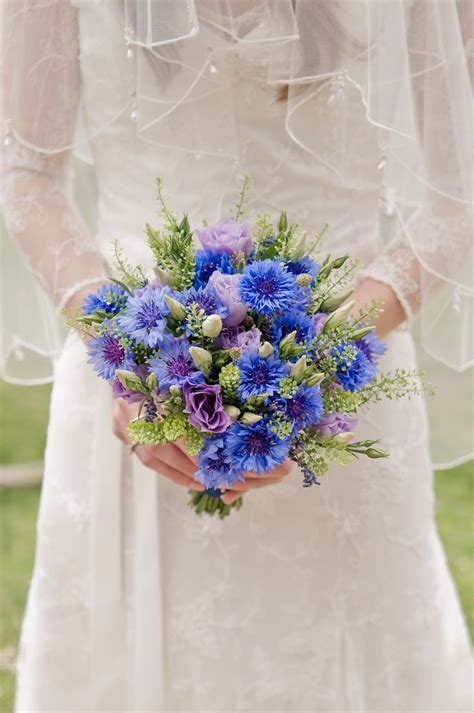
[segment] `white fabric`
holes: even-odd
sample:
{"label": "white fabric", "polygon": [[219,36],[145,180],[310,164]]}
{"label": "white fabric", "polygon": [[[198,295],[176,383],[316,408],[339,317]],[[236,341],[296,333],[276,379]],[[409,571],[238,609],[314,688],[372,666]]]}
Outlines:
{"label": "white fabric", "polygon": [[[339,3],[328,0],[70,0],[6,0],[2,5],[3,48],[3,190],[6,222],[10,235],[16,238],[33,271],[61,309],[81,286],[102,278],[107,272],[87,229],[95,233],[91,194],[83,180],[76,195],[86,219],[83,224],[75,208],[68,176],[71,150],[94,164],[99,143],[107,147],[127,124],[131,151],[136,152],[134,198],[146,217],[151,217],[151,180],[146,184],[142,163],[147,145],[156,156],[153,174],[163,173],[176,204],[201,219],[200,208],[213,217],[228,203],[230,187],[241,168],[254,173],[253,159],[246,158],[242,138],[242,121],[249,123],[235,85],[256,67],[259,85],[272,98],[278,87],[289,85],[287,101],[265,107],[273,128],[265,127],[266,118],[254,116],[247,141],[258,131],[273,131],[276,124],[289,161],[297,154],[300,169],[288,172],[289,186],[278,162],[268,160],[269,148],[260,154],[267,188],[253,195],[274,210],[289,208],[313,230],[329,220],[333,232],[332,249],[343,247],[360,254],[366,265],[366,274],[391,285],[409,317],[420,311],[422,357],[440,394],[431,413],[433,462],[444,466],[472,458],[474,448],[471,424],[473,343],[471,129],[472,99],[472,4],[467,0],[361,0]],[[0,366],[4,379],[26,383],[47,381],[51,375],[49,360],[60,352],[61,321],[38,291],[20,261],[1,243],[6,275],[0,336]],[[104,247],[107,238],[127,237],[122,203],[102,189],[99,233]],[[194,165],[205,157],[213,199],[196,200]],[[93,26],[84,29],[78,45],[78,11],[83,19],[98,13],[106,40],[99,50]],[[31,299],[11,299],[11,280],[20,282]],[[115,184],[124,185],[123,165],[116,159]],[[313,184],[332,187],[328,202],[322,190],[314,197]],[[174,163],[183,174],[178,181],[168,175]],[[80,80],[91,75],[89,54],[96,58],[92,82]],[[103,173],[100,162],[93,168],[98,177]],[[103,22],[104,13],[110,13],[109,24]]]}
{"label": "white fabric", "polygon": [[[197,517],[186,507],[187,492],[142,467],[114,438],[110,429],[112,399],[107,385],[96,381],[78,337],[70,337],[56,368],[38,534],[37,556],[24,625],[18,671],[17,712],[51,712],[267,711],[467,713],[470,708],[471,651],[466,627],[434,524],[431,468],[427,450],[424,406],[421,400],[381,404],[367,412],[358,431],[361,437],[381,437],[392,455],[388,461],[359,461],[343,472],[334,467],[319,488],[304,491],[296,471],[283,485],[251,493],[241,511],[225,522]],[[185,206],[194,225],[201,216],[211,221],[231,207],[237,176],[248,172],[255,181],[248,214],[264,207],[273,212],[286,205],[313,232],[326,220],[332,227],[328,248],[335,253],[349,249],[368,264],[381,251],[386,233],[379,230],[377,184],[362,191],[331,181],[320,163],[289,138],[285,126],[286,102],[278,102],[266,78],[266,54],[237,47],[216,62],[212,73],[229,72],[233,86],[237,158],[185,153],[143,142],[127,107],[135,85],[135,63],[127,59],[122,2],[79,0],[78,5],[83,95],[99,194],[96,241],[100,255],[107,259],[112,238],[118,238],[130,261],[148,260],[142,237],[143,222],[159,222],[152,193],[154,177],[161,174],[172,205]],[[382,368],[413,367],[416,361],[410,335],[400,329],[390,336]],[[347,90],[356,123],[365,114],[358,93]],[[203,120],[218,110],[211,97],[201,108]],[[117,117],[99,136],[93,129],[109,116]],[[379,152],[375,134],[370,149],[376,162]],[[185,127],[176,125],[176,139],[183,142]],[[74,279],[87,279],[79,261]],[[320,123],[332,117],[330,104]]]}
{"label": "white fabric", "polygon": [[[361,437],[380,436],[392,453],[389,461],[358,461],[348,470],[332,468],[320,487],[303,491],[300,473],[294,472],[285,483],[246,495],[243,509],[224,522],[198,517],[186,507],[187,492],[143,467],[110,433],[111,401],[107,384],[100,385],[84,360],[84,348],[77,337],[71,337],[57,367],[38,532],[38,551],[23,632],[18,671],[17,713],[88,713],[217,712],[279,713],[283,711],[329,713],[468,713],[471,709],[471,653],[466,626],[433,520],[432,476],[426,446],[426,426],[422,401],[386,403],[371,409],[358,428]],[[414,366],[413,342],[407,332],[396,331],[388,340],[390,350],[382,367]]]}

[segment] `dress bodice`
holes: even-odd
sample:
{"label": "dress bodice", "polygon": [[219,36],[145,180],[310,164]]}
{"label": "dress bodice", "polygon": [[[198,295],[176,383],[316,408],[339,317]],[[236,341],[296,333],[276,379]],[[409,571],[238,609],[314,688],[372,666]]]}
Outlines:
{"label": "dress bodice", "polygon": [[[278,101],[276,88],[267,82],[266,51],[260,44],[252,49],[236,47],[218,55],[205,70],[213,75],[223,71],[230,84],[235,126],[235,157],[208,154],[180,149],[180,133],[187,130],[186,124],[176,123],[176,147],[159,145],[144,139],[137,130],[136,85],[136,59],[128,50],[124,36],[123,2],[78,3],[79,9],[82,84],[89,141],[94,160],[99,193],[97,240],[105,253],[117,238],[132,259],[146,261],[147,252],[142,239],[144,222],[160,223],[154,189],[154,178],[161,175],[172,208],[178,212],[188,212],[192,226],[198,227],[203,218],[212,221],[227,213],[233,206],[241,175],[252,177],[253,189],[248,209],[249,217],[257,210],[266,210],[275,215],[283,208],[310,232],[316,233],[326,221],[330,226],[329,250],[349,250],[365,263],[377,252],[378,152],[376,131],[365,121],[364,108],[357,91],[350,87],[345,87],[344,100],[354,103],[354,131],[372,132],[373,154],[366,157],[366,175],[359,191],[343,186],[335,173],[301,147],[285,126],[286,112],[285,101]],[[211,96],[207,101],[199,103],[198,115],[188,116],[189,121],[205,123],[211,114],[221,109]],[[329,85],[326,112],[319,117],[321,122],[330,122],[337,107]],[[342,149],[349,137],[340,136],[341,160],[345,160]],[[309,113],[306,121],[314,121]],[[319,131],[317,124],[310,130]]]}

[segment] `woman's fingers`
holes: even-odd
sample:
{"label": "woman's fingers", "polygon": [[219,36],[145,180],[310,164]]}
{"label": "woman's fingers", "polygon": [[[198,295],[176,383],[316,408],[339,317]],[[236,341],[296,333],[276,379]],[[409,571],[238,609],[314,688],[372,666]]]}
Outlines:
{"label": "woman's fingers", "polygon": [[189,477],[192,478],[197,469],[195,465],[175,444],[171,443],[169,444],[154,446],[148,446],[146,447],[150,454],[161,461],[185,474]]}
{"label": "woman's fingers", "polygon": [[294,463],[288,459],[283,463],[277,466],[272,470],[267,473],[258,474],[252,471],[246,471],[244,474],[246,480],[267,480],[273,477],[284,477],[290,473],[294,465]]}
{"label": "woman's fingers", "polygon": [[139,459],[145,466],[166,477],[175,483],[184,487],[202,492],[205,487],[185,474],[175,468],[171,465],[162,461],[151,454],[146,446],[137,446],[134,451],[134,452]]}
{"label": "woman's fingers", "polygon": [[262,479],[254,478],[245,482],[237,481],[233,484],[229,490],[234,491],[244,491],[252,489],[256,489],[268,486],[268,485],[277,484],[281,482],[283,478],[282,476],[274,476],[270,477],[268,476]]}
{"label": "woman's fingers", "polygon": [[226,491],[221,497],[222,501],[226,504],[230,505],[231,504],[240,497],[243,495],[239,492],[237,493],[233,491]]}

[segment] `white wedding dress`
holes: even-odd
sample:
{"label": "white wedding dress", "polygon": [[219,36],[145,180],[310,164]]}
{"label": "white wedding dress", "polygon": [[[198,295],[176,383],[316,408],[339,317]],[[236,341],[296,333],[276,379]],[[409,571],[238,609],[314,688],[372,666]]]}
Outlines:
{"label": "white wedding dress", "polygon": [[[470,710],[471,653],[466,626],[434,521],[432,475],[428,451],[424,403],[421,399],[387,402],[369,408],[359,423],[357,436],[379,438],[392,455],[386,461],[359,460],[345,470],[333,467],[320,486],[304,491],[297,469],[280,485],[252,492],[244,498],[244,507],[225,521],[197,516],[187,507],[187,491],[144,467],[111,433],[111,390],[91,371],[81,339],[71,334],[56,366],[37,538],[37,555],[21,637],[16,712],[71,713],[190,711],[417,713],[466,713]],[[285,127],[285,106],[265,80],[265,61],[237,48],[225,58],[232,71],[239,155],[235,163],[148,143],[137,137],[133,108],[134,62],[127,58],[122,3],[78,1],[81,78],[99,197],[96,243],[101,254],[108,257],[112,240],[117,237],[131,262],[150,263],[143,239],[143,223],[159,224],[153,178],[162,176],[171,207],[186,210],[194,227],[205,217],[211,221],[230,211],[239,175],[248,173],[255,183],[248,211],[267,209],[274,214],[282,207],[314,232],[326,221],[331,225],[328,249],[336,255],[346,251],[361,258],[372,275],[392,285],[408,312],[416,299],[408,247],[399,245],[396,261],[383,252],[385,218],[379,218],[379,189],[356,191],[331,182],[319,163],[290,139]],[[381,369],[416,366],[411,334],[403,327],[390,334]],[[43,170],[27,147],[17,146],[19,172],[35,176]],[[351,101],[362,126],[363,109],[356,91],[346,87],[346,101]],[[104,116],[117,117],[95,140],[93,127],[104,125]],[[92,279],[96,274],[92,256],[80,279]],[[78,224],[62,219],[74,237]],[[331,121],[332,102],[320,121]],[[374,133],[374,166],[380,158]],[[219,74],[218,60],[208,70]],[[217,111],[211,99],[206,111]]]}

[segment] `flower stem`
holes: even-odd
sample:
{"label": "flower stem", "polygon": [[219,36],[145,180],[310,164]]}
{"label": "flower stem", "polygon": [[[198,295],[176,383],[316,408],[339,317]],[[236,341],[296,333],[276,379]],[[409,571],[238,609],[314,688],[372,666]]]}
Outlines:
{"label": "flower stem", "polygon": [[209,516],[217,513],[222,520],[231,513],[232,509],[238,510],[242,507],[243,501],[241,496],[231,504],[226,504],[222,501],[219,489],[209,489],[203,492],[189,491],[190,497],[189,505],[199,516],[206,512]]}

